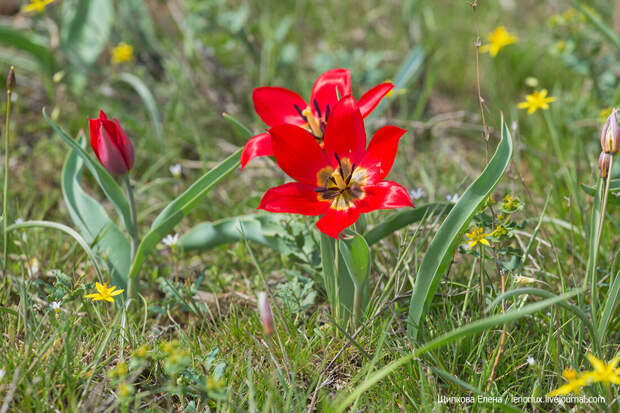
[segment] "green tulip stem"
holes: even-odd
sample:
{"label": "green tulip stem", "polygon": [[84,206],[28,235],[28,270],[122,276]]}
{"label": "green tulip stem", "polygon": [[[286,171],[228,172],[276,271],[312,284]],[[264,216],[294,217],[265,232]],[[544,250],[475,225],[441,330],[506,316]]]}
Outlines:
{"label": "green tulip stem", "polygon": [[[137,216],[134,195],[131,185],[128,173],[123,179],[125,185],[130,208],[131,222],[131,229],[129,230],[131,238],[130,246],[131,250],[131,261],[133,262],[135,258],[137,246],[139,241],[138,236]],[[136,292],[137,277],[133,276],[130,276],[128,282],[128,288],[127,295],[129,299],[133,298]]]}
{"label": "green tulip stem", "polygon": [[6,270],[8,257],[8,233],[7,229],[8,225],[8,185],[9,163],[9,131],[12,95],[12,88],[7,88],[7,103],[5,127],[4,140],[4,173],[3,196],[3,213],[2,217],[3,223],[3,269]]}
{"label": "green tulip stem", "polygon": [[354,282],[354,288],[353,309],[353,313],[352,322],[353,328],[356,328],[359,324],[361,312],[362,294],[362,286]]}

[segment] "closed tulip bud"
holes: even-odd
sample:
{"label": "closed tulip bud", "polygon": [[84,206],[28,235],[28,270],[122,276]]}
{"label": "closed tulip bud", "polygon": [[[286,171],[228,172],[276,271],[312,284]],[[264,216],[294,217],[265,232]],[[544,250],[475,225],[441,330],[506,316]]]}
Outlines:
{"label": "closed tulip bud", "polygon": [[620,145],[620,127],[618,124],[618,109],[613,109],[612,113],[608,117],[602,130],[601,137],[601,144],[603,152],[608,153],[616,154]]}
{"label": "closed tulip bud", "polygon": [[134,158],[134,149],[132,144],[126,135],[116,118],[110,121],[101,109],[98,119],[89,119],[90,137],[91,146],[100,162],[109,172],[115,175],[126,175],[133,166]]}
{"label": "closed tulip bud", "polygon": [[7,87],[7,91],[12,92],[15,86],[16,82],[16,80],[13,66],[11,66],[9,72],[6,85]]}
{"label": "closed tulip bud", "polygon": [[273,321],[273,317],[271,308],[269,303],[267,299],[266,293],[262,292],[258,294],[258,308],[260,317],[265,335],[270,336],[272,335],[274,330]]}
{"label": "closed tulip bud", "polygon": [[605,179],[609,176],[608,175],[611,165],[611,161],[612,155],[609,153],[601,152],[599,159],[598,165],[600,173],[601,178]]}

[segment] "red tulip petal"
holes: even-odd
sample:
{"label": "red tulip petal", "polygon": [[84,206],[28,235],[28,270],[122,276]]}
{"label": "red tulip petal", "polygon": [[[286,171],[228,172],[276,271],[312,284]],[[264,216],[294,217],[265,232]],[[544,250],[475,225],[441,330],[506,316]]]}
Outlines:
{"label": "red tulip petal", "polygon": [[358,103],[362,116],[365,117],[371,113],[379,103],[381,100],[394,86],[393,84],[388,82],[388,83],[379,84],[368,91],[359,99]]}
{"label": "red tulip petal", "polygon": [[99,121],[99,119],[89,119],[90,141],[92,149],[96,152],[97,152],[97,145],[100,128]]}
{"label": "red tulip petal", "polygon": [[369,146],[358,167],[366,169],[367,177],[367,183],[371,184],[382,181],[387,175],[391,169],[397,152],[399,139],[406,133],[406,130],[395,126],[384,126],[378,130],[372,138]]}
{"label": "red tulip petal", "polygon": [[335,152],[341,159],[348,158],[353,163],[358,164],[364,155],[366,148],[366,138],[363,119],[354,98],[349,95],[343,98],[338,102],[329,118],[326,128],[324,139],[324,143],[325,152],[332,165],[336,165]]}
{"label": "red tulip petal", "polygon": [[355,203],[360,212],[365,213],[379,209],[390,209],[414,206],[406,189],[397,183],[389,181],[382,181],[382,182],[364,187],[365,197]]}
{"label": "red tulip petal", "polygon": [[262,133],[255,136],[248,140],[243,149],[241,156],[241,170],[246,166],[248,162],[257,157],[266,156],[274,156],[273,152],[271,139],[271,135],[268,133]]}
{"label": "red tulip petal", "polygon": [[302,126],[306,123],[296,109],[295,104],[302,111],[307,107],[307,103],[296,93],[285,88],[277,87],[259,87],[254,90],[252,95],[255,111],[268,126],[275,126],[281,124],[291,124]]}
{"label": "red tulip petal", "polygon": [[108,119],[105,113],[102,109],[100,109],[99,118],[105,120],[107,120]]}
{"label": "red tulip petal", "polygon": [[316,227],[322,232],[336,239],[340,233],[346,228],[356,222],[360,215],[360,210],[354,206],[346,209],[341,209],[329,208],[326,213],[322,216],[316,224]]}
{"label": "red tulip petal", "polygon": [[324,72],[316,81],[312,89],[310,105],[314,113],[318,116],[314,102],[316,100],[324,116],[326,107],[328,104],[332,111],[338,100],[337,89],[341,98],[351,94],[351,80],[350,71],[347,69],[336,68]]}
{"label": "red tulip petal", "polygon": [[102,124],[100,127],[96,145],[97,149],[95,152],[101,164],[111,173],[117,175],[123,175],[128,172],[128,168],[124,158],[119,149],[115,144],[113,139]]}
{"label": "red tulip petal", "polygon": [[328,201],[320,201],[317,194],[314,190],[315,186],[303,183],[291,182],[269,189],[264,195],[258,208],[271,212],[282,213],[292,213],[315,216],[323,214],[332,204]]}
{"label": "red tulip petal", "polygon": [[130,139],[128,138],[116,117],[114,117],[113,121],[116,127],[117,139],[117,144],[126,162],[128,170],[132,168],[135,158],[133,145]]}
{"label": "red tulip petal", "polygon": [[320,170],[328,166],[327,160],[323,151],[313,136],[305,130],[297,126],[284,124],[272,127],[269,131],[272,137],[271,141],[274,155],[278,166],[293,179],[312,185],[315,187],[323,185],[318,180],[317,175]]}

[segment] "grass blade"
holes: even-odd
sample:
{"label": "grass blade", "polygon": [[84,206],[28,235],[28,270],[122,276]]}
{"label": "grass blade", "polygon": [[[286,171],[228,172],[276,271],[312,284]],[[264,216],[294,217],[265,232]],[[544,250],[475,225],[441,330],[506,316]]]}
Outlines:
{"label": "grass blade", "polygon": [[469,186],[440,227],[423,258],[416,278],[410,303],[407,325],[408,336],[412,339],[417,339],[421,321],[424,316],[440,280],[446,271],[455,249],[459,243],[464,232],[473,216],[495,187],[504,173],[509,164],[513,147],[510,133],[502,117],[502,138],[494,155],[481,175]]}

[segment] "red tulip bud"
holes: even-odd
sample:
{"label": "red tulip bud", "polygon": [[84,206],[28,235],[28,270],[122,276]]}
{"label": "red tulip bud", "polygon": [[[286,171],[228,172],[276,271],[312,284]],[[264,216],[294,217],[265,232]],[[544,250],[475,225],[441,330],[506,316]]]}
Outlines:
{"label": "red tulip bud", "polygon": [[89,119],[91,145],[97,157],[102,165],[111,173],[115,175],[126,175],[132,167],[134,160],[134,150],[132,144],[121,127],[117,119],[109,120],[104,112],[101,110],[98,119]]}
{"label": "red tulip bud", "polygon": [[618,109],[613,109],[604,126],[602,130],[601,137],[601,144],[603,151],[602,152],[616,154],[620,145],[620,127],[618,124]]}
{"label": "red tulip bud", "polygon": [[610,170],[611,162],[612,155],[609,153],[601,152],[599,159],[598,165],[600,173],[601,178],[606,179]]}
{"label": "red tulip bud", "polygon": [[264,292],[258,293],[258,308],[265,335],[270,336],[272,335],[274,330],[273,321],[273,317],[271,308],[266,295]]}

